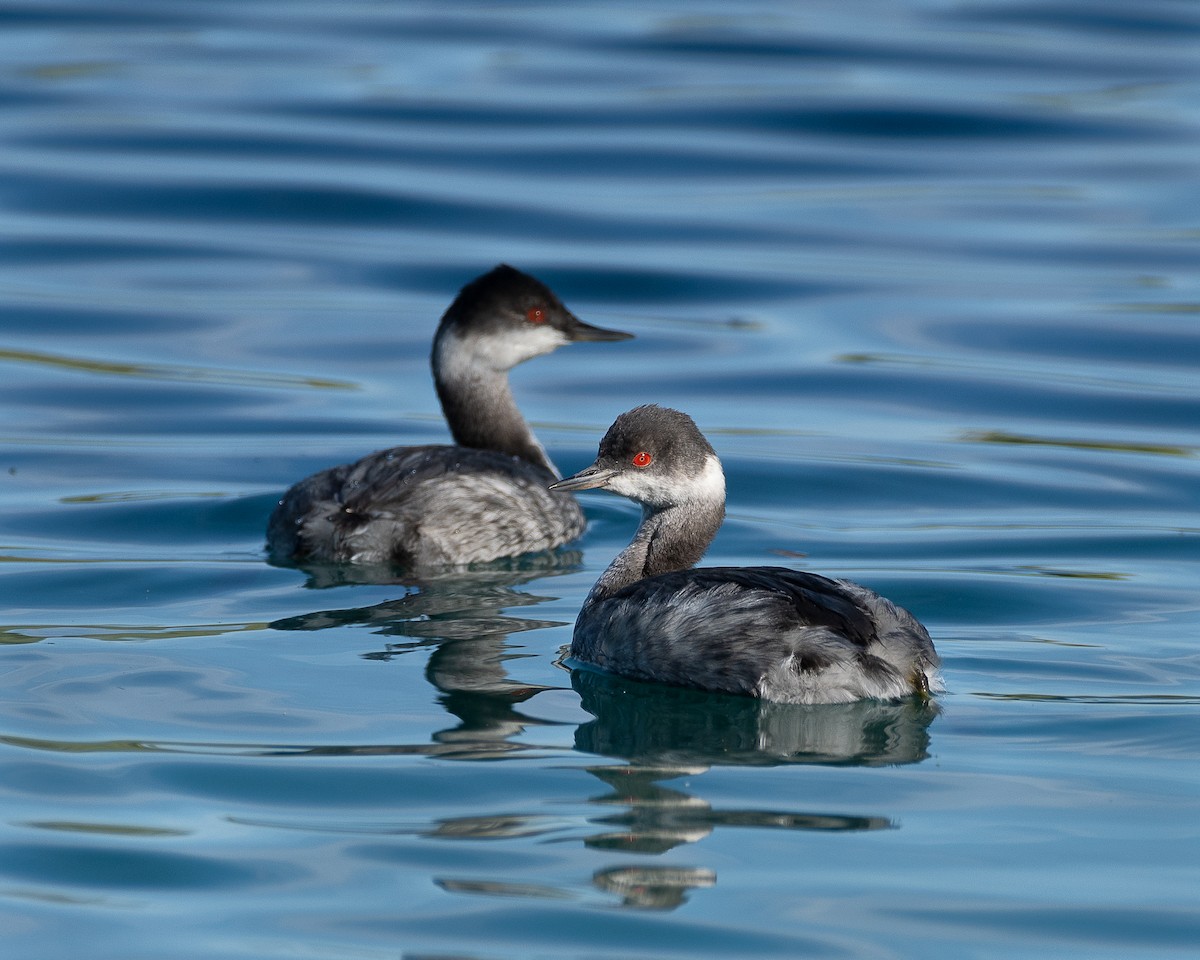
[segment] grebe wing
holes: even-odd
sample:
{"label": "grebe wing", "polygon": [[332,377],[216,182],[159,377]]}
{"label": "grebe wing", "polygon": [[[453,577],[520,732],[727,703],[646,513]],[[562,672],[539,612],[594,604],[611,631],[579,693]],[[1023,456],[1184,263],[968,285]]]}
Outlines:
{"label": "grebe wing", "polygon": [[543,469],[520,458],[494,451],[450,446],[433,446],[383,451],[354,464],[343,479],[340,508],[332,517],[333,539],[339,556],[359,560],[369,557],[416,567],[450,564],[460,565],[548,549],[579,536],[584,527],[583,515],[573,497],[546,489],[553,476]]}
{"label": "grebe wing", "polygon": [[819,675],[852,663],[855,669],[875,669],[866,648],[876,639],[872,616],[833,580],[784,568],[717,568],[690,569],[645,578],[585,607],[576,623],[570,657],[631,678],[743,695],[762,696],[772,677],[784,674],[801,691],[785,698],[812,702]]}
{"label": "grebe wing", "polygon": [[716,603],[715,595],[726,603],[736,598],[732,611],[738,616],[750,608],[770,617],[770,626],[779,629],[802,626],[824,627],[843,636],[854,645],[864,649],[876,639],[876,626],[870,611],[838,581],[814,573],[773,566],[749,567],[705,567],[688,569],[647,578],[629,585],[611,597],[632,604],[667,601],[670,596],[687,597],[699,615],[710,618],[723,616],[721,608],[700,609],[706,601]]}

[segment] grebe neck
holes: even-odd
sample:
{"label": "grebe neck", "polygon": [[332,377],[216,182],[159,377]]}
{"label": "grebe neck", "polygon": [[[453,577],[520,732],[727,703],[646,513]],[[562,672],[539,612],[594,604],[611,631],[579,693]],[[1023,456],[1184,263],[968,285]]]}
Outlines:
{"label": "grebe neck", "polygon": [[645,578],[689,568],[701,559],[721,526],[725,513],[723,474],[715,457],[711,457],[701,477],[686,500],[662,506],[643,505],[642,520],[631,542],[613,561],[592,589],[585,603],[591,604],[607,598],[624,587]]}
{"label": "grebe neck", "polygon": [[438,332],[432,356],[433,377],[444,415],[456,444],[470,448],[494,450],[523,459],[544,469],[557,479],[560,475],[519,410],[512,393],[506,369],[496,369],[489,361],[474,355],[479,348],[454,333]]}

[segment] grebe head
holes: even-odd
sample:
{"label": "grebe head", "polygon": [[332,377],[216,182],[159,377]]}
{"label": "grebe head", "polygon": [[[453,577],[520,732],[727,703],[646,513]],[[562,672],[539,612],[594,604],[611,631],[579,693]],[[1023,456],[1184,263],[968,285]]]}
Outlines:
{"label": "grebe head", "polygon": [[725,494],[724,474],[715,451],[689,416],[677,410],[646,404],[619,415],[600,443],[598,457],[593,464],[575,475],[553,484],[551,489],[572,491],[600,488],[625,496],[651,510],[696,503],[723,505]]}
{"label": "grebe head", "polygon": [[583,341],[614,341],[632,338],[632,334],[593,326],[576,318],[549,288],[535,278],[502,263],[464,286],[442,318],[434,343],[435,366],[443,367],[460,362],[481,365],[498,372],[506,371],[522,362],[548,353],[570,342]]}

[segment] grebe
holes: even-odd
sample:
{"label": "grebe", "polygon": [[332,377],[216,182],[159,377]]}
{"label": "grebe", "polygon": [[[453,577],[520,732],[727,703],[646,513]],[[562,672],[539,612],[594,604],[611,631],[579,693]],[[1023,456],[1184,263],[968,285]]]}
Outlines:
{"label": "grebe", "polygon": [[373,453],[354,463],[327,469],[293,485],[278,503],[269,520],[266,545],[273,559],[286,562],[392,564],[409,569],[463,565],[553,548],[577,538],[585,527],[582,511],[572,495],[547,491],[547,485],[560,476],[518,409],[510,389],[507,372],[516,365],[574,341],[617,341],[633,335],[585,324],[568,311],[551,290],[531,276],[503,264],[465,285],[442,317],[433,342],[431,362],[438,397],[456,445],[398,447]]}
{"label": "grebe", "polygon": [[716,453],[688,415],[648,404],[619,415],[601,442],[596,462],[578,474],[550,485],[553,490],[609,489],[642,505],[643,516],[634,538],[605,571],[587,596],[574,628],[569,658],[628,678],[791,703],[839,703],[871,698],[889,699],[941,690],[937,672],[940,660],[924,627],[908,612],[859,584],[775,566],[693,568],[717,533],[725,513],[725,481]]}

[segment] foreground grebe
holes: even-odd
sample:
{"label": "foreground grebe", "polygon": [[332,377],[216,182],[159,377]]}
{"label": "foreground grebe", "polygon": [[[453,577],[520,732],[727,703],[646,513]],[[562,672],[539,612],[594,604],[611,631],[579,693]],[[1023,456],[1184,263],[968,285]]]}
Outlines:
{"label": "foreground grebe", "polygon": [[617,341],[633,335],[591,326],[572,315],[549,289],[535,278],[502,264],[466,285],[443,315],[434,339],[431,360],[435,384],[455,445],[399,447],[376,452],[356,462],[328,469],[297,483],[281,498],[268,523],[267,546],[273,558],[284,562],[394,564],[410,569],[466,564],[550,549],[574,539],[584,530],[584,518],[575,497],[546,489],[559,474],[516,406],[507,375],[513,366],[574,341]]}
{"label": "foreground grebe", "polygon": [[714,450],[687,414],[650,404],[619,415],[601,442],[597,460],[582,472],[551,485],[556,490],[608,489],[641,504],[644,516],[632,542],[614,560],[590,592],[577,619],[569,654],[573,659],[634,679],[793,703],[834,703],[929,694],[941,688],[936,672],[940,661],[926,630],[912,615],[859,584],[774,566],[692,568],[713,540],[724,518],[725,488],[723,471]]}

